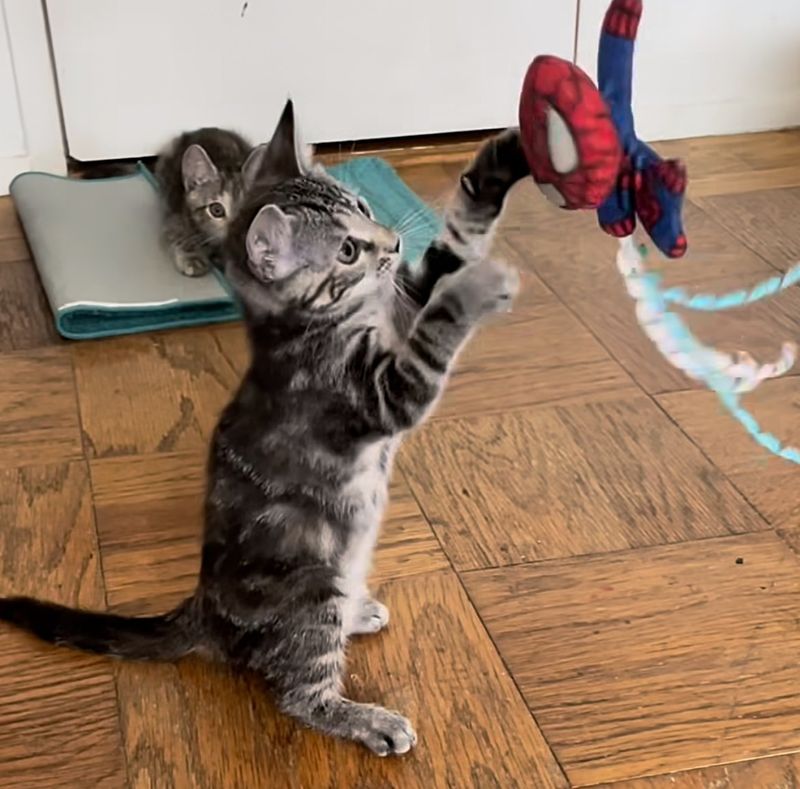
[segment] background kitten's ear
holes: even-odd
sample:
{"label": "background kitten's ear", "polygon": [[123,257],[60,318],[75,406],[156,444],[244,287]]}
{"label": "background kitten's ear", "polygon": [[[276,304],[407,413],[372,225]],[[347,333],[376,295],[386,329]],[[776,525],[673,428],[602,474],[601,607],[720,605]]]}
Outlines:
{"label": "background kitten's ear", "polygon": [[219,172],[203,147],[193,143],[185,151],[182,158],[182,172],[184,187],[187,192],[203,184],[219,180]]}
{"label": "background kitten's ear", "polygon": [[284,213],[279,207],[271,204],[262,207],[250,225],[246,238],[246,249],[251,270],[261,281],[272,281],[282,279],[290,275],[296,268],[295,258],[292,254],[292,218]]}
{"label": "background kitten's ear", "polygon": [[297,137],[297,130],[294,115],[293,103],[290,98],[286,104],[270,141],[256,159],[249,171],[253,180],[266,183],[277,183],[299,177],[305,172],[304,162],[305,152]]}
{"label": "background kitten's ear", "polygon": [[242,166],[241,171],[246,189],[255,181],[258,174],[262,168],[268,145],[267,143],[262,143],[253,149]]}

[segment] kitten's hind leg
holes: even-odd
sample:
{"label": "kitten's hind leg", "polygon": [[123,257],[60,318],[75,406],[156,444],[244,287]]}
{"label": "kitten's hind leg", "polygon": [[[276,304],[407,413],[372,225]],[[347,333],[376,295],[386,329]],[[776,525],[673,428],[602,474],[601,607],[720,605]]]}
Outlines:
{"label": "kitten's hind leg", "polygon": [[285,713],[305,724],[326,734],[359,742],[380,756],[406,753],[416,744],[416,735],[409,721],[400,714],[375,705],[354,702],[341,696],[341,678],[345,664],[345,635],[342,624],[341,607],[329,602],[304,617],[305,622],[289,622],[283,643],[277,649],[264,655],[263,671],[271,680],[276,693],[278,706]]}

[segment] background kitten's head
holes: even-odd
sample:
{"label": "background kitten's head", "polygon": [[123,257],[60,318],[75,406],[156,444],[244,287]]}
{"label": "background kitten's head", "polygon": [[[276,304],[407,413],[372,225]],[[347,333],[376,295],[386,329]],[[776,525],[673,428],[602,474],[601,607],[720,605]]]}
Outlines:
{"label": "background kitten's head", "polygon": [[[260,147],[255,149],[246,158],[236,139],[227,140],[215,139],[213,147],[206,142],[205,146],[197,142],[191,144],[184,150],[181,162],[181,170],[186,208],[195,226],[205,237],[218,241],[222,241],[244,193],[245,183],[256,161],[260,160]],[[222,134],[229,134],[221,130],[214,130]],[[211,155],[206,148],[213,148]]]}
{"label": "background kitten's head", "polygon": [[401,241],[397,233],[375,221],[366,202],[304,158],[304,150],[297,140],[292,103],[288,102],[271,141],[258,155],[252,185],[247,192],[242,209],[232,225],[226,248],[227,276],[252,314],[292,311],[304,315],[327,313],[333,315],[350,314],[364,305],[391,304],[394,291],[394,274],[401,257]]}

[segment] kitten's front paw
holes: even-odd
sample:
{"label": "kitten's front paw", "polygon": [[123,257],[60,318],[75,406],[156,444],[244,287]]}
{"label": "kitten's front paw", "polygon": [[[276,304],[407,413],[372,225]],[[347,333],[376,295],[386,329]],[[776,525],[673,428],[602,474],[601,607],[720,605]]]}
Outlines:
{"label": "kitten's front paw", "polygon": [[468,265],[455,275],[453,284],[466,309],[477,318],[487,314],[510,311],[513,300],[519,290],[519,274],[512,266],[492,260],[485,260],[474,264]]}
{"label": "kitten's front paw", "polygon": [[211,265],[210,260],[199,255],[195,254],[178,251],[175,255],[175,264],[180,273],[189,277],[198,277],[206,275],[210,271]]}

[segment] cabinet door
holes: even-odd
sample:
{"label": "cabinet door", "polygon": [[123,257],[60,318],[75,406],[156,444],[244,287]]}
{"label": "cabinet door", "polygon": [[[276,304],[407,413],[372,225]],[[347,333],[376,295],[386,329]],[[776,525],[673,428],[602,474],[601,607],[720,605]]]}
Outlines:
{"label": "cabinet door", "polygon": [[5,16],[0,7],[0,159],[8,159],[24,155],[26,151],[18,98],[7,29],[5,22]]}
{"label": "cabinet door", "polygon": [[330,3],[323,0],[113,0],[46,0],[69,151],[79,159],[130,157],[153,153],[167,137],[180,130],[205,125],[233,126],[257,140],[268,135],[288,94],[295,98],[305,137],[312,142],[397,136],[499,127],[515,123],[521,79],[531,58],[543,51],[569,57],[573,55],[577,0],[339,0]]}
{"label": "cabinet door", "polygon": [[0,195],[8,194],[8,186],[15,176],[30,169],[39,169],[59,174],[64,173],[66,168],[61,129],[43,8],[41,4],[24,0],[0,0]]}
{"label": "cabinet door", "polygon": [[[644,139],[663,139],[764,130],[800,124],[800,1],[788,0],[645,0],[634,65],[635,110],[639,135]],[[609,0],[581,0],[578,42],[578,64],[595,77],[599,32]]]}

